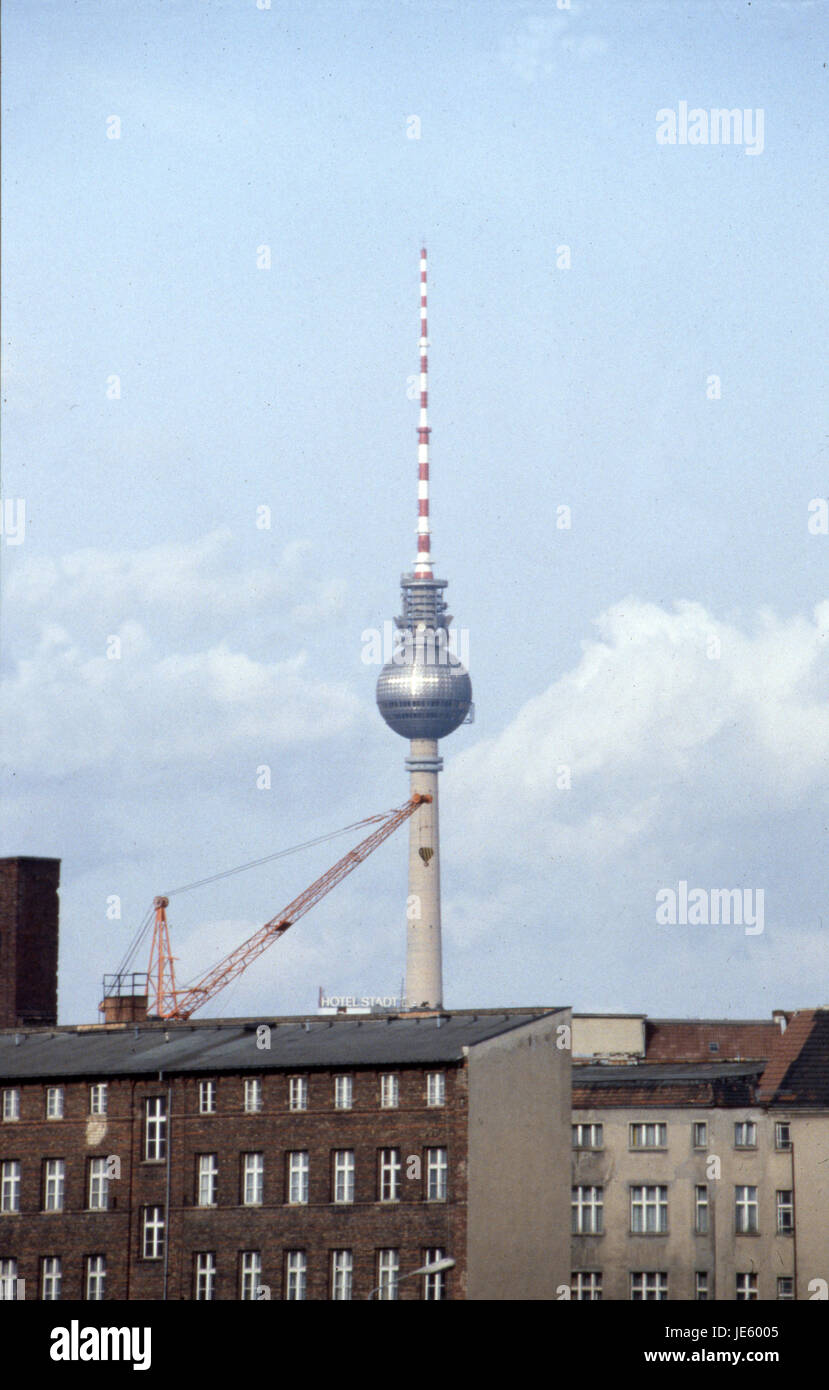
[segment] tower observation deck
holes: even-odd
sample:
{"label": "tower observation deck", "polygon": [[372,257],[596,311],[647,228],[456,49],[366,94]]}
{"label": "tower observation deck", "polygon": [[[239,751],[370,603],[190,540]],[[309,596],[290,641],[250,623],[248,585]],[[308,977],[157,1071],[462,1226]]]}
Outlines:
{"label": "tower observation deck", "polygon": [[429,797],[410,820],[406,977],[406,996],[408,1008],[442,1008],[442,952],[441,943],[438,775],[443,765],[438,753],[438,740],[449,735],[468,717],[473,703],[470,676],[451,648],[449,626],[452,620],[444,598],[447,581],[433,577],[429,505],[428,344],[427,321],[427,260],[425,248],[421,253],[420,412],[418,430],[418,546],[414,569],[401,577],[402,605],[394,651],[378,677],[376,697],[381,716],[393,731],[411,742],[407,761],[412,793],[421,792]]}

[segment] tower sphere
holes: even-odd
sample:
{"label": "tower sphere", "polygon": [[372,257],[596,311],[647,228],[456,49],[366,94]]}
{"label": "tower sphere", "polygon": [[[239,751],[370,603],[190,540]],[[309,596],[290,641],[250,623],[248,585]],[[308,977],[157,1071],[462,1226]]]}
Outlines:
{"label": "tower sphere", "polygon": [[384,720],[393,731],[408,739],[439,740],[451,733],[463,722],[469,712],[472,699],[471,678],[462,664],[441,642],[421,642],[416,639],[402,645],[397,657],[384,666],[378,678],[376,692],[377,705]]}

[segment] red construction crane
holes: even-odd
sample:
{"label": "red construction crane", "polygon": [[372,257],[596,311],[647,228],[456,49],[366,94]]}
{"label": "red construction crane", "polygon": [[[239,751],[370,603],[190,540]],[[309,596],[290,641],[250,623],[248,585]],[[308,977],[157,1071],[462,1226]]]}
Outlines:
{"label": "red construction crane", "polygon": [[148,1015],[169,1019],[188,1020],[195,1011],[212,999],[243,971],[292,925],[363,861],[406,820],[412,815],[419,805],[432,799],[428,794],[415,793],[404,805],[381,817],[371,817],[372,821],[381,820],[381,824],[279,913],[192,985],[177,990],[166,915],[168,899],[162,896],[154,898],[155,920],[148,973],[151,999]]}

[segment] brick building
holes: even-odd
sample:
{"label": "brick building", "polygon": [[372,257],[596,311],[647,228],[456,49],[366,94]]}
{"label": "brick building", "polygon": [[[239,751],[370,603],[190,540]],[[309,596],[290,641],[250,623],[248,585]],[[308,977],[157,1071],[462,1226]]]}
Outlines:
{"label": "brick building", "polygon": [[58,914],[59,860],[23,856],[0,859],[0,1027],[30,1026],[55,1024],[57,1020]]}
{"label": "brick building", "polygon": [[[473,1298],[548,1299],[569,1279],[570,1052],[556,1043],[568,1010],[506,1011],[369,1018],[343,1017],[145,1025],[113,1024],[0,1033],[0,1276],[26,1280],[26,1297],[135,1299],[344,1298]],[[407,1279],[411,1272],[445,1258],[455,1266],[439,1274]]]}

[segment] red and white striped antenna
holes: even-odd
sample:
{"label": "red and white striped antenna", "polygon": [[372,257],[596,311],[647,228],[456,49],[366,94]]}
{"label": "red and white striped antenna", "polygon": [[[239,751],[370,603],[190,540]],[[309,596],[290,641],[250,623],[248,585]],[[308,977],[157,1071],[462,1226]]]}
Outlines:
{"label": "red and white striped antenna", "polygon": [[420,409],[418,431],[418,497],[417,556],[414,573],[415,579],[433,579],[432,569],[429,502],[429,443],[430,429],[428,425],[428,377],[427,282],[427,253],[425,247],[421,250],[420,267],[421,294],[420,307],[421,335],[420,340]]}

